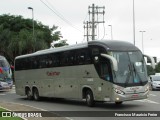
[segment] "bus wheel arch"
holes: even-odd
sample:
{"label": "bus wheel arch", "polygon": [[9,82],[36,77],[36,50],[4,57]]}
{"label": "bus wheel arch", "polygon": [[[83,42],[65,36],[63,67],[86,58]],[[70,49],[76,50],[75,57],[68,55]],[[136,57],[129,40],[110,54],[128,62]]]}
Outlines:
{"label": "bus wheel arch", "polygon": [[31,89],[27,86],[25,88],[25,93],[27,97],[28,100],[32,100],[33,96],[32,95]]}
{"label": "bus wheel arch", "polygon": [[32,89],[33,95],[34,100],[39,101],[40,99],[39,92],[37,87],[33,87]]}
{"label": "bus wheel arch", "polygon": [[87,87],[83,88],[83,92],[82,90],[83,96],[82,96],[85,100],[86,98],[86,103],[89,107],[93,107],[95,103],[94,100],[94,98],[93,93],[91,89]]}

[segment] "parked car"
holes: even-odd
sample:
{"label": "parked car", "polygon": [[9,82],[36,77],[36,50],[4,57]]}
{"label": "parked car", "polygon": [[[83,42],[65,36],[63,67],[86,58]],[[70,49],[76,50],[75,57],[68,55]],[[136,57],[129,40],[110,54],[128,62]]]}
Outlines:
{"label": "parked car", "polygon": [[13,80],[11,79],[7,79],[6,77],[5,82],[9,83],[8,84],[10,89],[12,89],[13,84]]}
{"label": "parked car", "polygon": [[152,75],[150,78],[150,84],[151,90],[158,90],[159,89],[160,91],[160,76],[158,75]]}
{"label": "parked car", "polygon": [[5,90],[10,89],[10,87],[8,83],[4,81],[1,81],[0,79],[0,90]]}

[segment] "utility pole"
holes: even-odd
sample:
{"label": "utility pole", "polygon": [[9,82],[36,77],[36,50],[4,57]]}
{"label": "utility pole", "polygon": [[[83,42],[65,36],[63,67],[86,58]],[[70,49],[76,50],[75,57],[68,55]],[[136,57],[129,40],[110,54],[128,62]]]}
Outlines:
{"label": "utility pole", "polygon": [[32,17],[33,29],[33,34],[34,46],[34,50],[33,51],[35,52],[36,41],[35,37],[35,33],[34,30],[35,32],[34,27],[34,9],[32,7],[28,7],[28,9],[32,10]]}
{"label": "utility pole", "polygon": [[86,36],[84,32],[84,35],[85,36],[87,37],[87,43],[89,40],[89,28],[91,28],[91,26],[89,26],[89,22],[88,21],[83,23],[87,25],[85,26],[84,24],[84,30],[85,32],[85,27],[86,29]]}
{"label": "utility pole", "polygon": [[143,37],[143,33],[147,31],[138,31],[142,33],[142,51],[144,55],[144,46]]}
{"label": "utility pole", "polygon": [[[104,23],[104,16],[105,10],[104,12],[105,7],[100,7],[96,6],[93,4],[91,4],[93,5],[88,7],[89,11],[88,9],[89,17],[89,21],[83,23],[87,25],[83,27],[88,29],[85,30],[87,30],[86,35],[83,35],[87,37],[87,42],[89,40],[89,36],[93,37],[92,38],[92,40],[95,40],[95,36],[96,36],[95,32],[96,26],[100,23]],[[99,16],[97,15],[102,14],[103,14],[103,21],[99,21]],[[89,30],[91,27],[91,35],[90,35]],[[90,21],[90,14],[92,18]],[[96,20],[97,17],[97,22]]]}
{"label": "utility pole", "polygon": [[111,27],[111,40],[113,40],[113,34],[112,29],[112,25],[107,25]]}
{"label": "utility pole", "polygon": [[134,0],[133,1],[133,40],[134,46],[136,44],[135,41],[135,10],[134,5],[135,7],[134,3],[135,5]]}
{"label": "utility pole", "polygon": [[91,5],[93,6],[88,8],[92,8],[92,24],[91,22],[92,26],[92,40],[95,40],[95,8],[94,4]]}

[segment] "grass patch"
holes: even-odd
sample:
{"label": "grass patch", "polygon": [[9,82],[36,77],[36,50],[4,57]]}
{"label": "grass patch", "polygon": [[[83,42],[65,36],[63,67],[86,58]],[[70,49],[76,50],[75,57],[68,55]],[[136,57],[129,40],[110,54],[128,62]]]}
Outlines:
{"label": "grass patch", "polygon": [[2,117],[2,112],[6,112],[8,111],[2,108],[0,108],[0,120],[24,120],[22,118],[18,117]]}

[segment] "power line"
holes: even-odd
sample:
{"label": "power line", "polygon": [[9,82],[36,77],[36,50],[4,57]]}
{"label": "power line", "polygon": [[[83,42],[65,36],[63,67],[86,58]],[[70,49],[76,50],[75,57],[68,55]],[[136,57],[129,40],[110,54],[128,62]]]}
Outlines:
{"label": "power line", "polygon": [[[47,8],[50,9],[56,16],[58,16],[61,20],[68,24],[70,26],[79,31],[82,32],[80,29],[79,29],[71,23],[71,22],[64,18],[64,16],[61,14],[54,8],[53,5],[47,1],[46,1],[49,5],[48,5],[43,0],[40,0]],[[49,6],[49,5],[51,5]],[[52,6],[50,7],[50,6]]]}
{"label": "power line", "polygon": [[57,16],[58,14],[58,18],[59,17],[63,20],[69,24],[73,25],[71,22],[66,19],[65,18],[62,14],[58,12],[50,2],[47,1],[49,0],[45,0],[52,8],[56,14]]}

